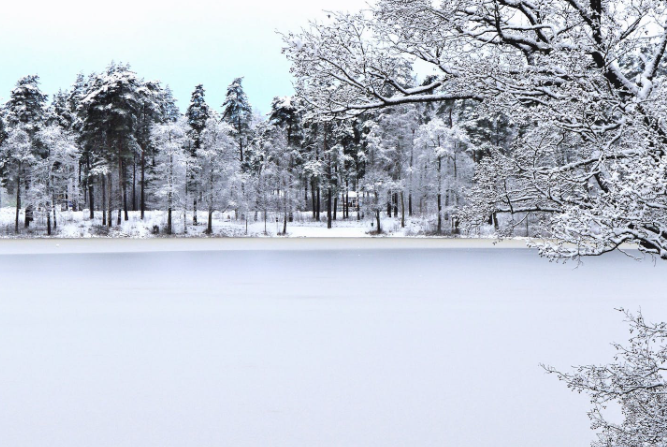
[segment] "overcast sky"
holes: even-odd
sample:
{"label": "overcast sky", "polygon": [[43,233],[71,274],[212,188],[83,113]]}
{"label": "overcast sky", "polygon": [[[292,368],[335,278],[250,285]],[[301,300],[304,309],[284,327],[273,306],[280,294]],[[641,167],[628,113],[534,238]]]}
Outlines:
{"label": "overcast sky", "polygon": [[207,91],[206,101],[217,110],[222,103],[226,87],[236,77],[245,76],[244,85],[254,107],[266,113],[272,97],[292,94],[289,65],[281,53],[282,41],[275,31],[297,30],[311,19],[323,18],[323,10],[357,10],[365,6],[365,0],[195,0],[116,0],[99,2],[95,0],[39,0],[28,2],[9,0],[0,17],[0,98],[6,100],[19,77],[28,74],[39,74],[44,92],[51,94],[61,88],[69,88],[79,71],[87,73],[104,69],[110,61],[129,62],[138,74],[148,79],[158,79],[171,86],[182,110],[187,106],[191,92],[196,84],[203,83]]}

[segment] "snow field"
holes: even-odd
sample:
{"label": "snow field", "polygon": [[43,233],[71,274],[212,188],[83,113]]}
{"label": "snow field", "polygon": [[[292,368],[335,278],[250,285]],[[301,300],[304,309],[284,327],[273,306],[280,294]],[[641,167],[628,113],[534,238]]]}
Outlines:
{"label": "snow field", "polygon": [[[165,235],[167,216],[165,211],[147,211],[145,219],[141,221],[139,212],[132,211],[128,212],[129,221],[121,220],[120,227],[116,226],[117,212],[113,212],[112,227],[108,228],[102,225],[101,211],[96,212],[95,220],[90,220],[87,211],[60,211],[57,216],[58,227],[54,232],[54,237],[67,238],[111,237],[127,237],[144,238]],[[333,228],[327,229],[326,216],[324,212],[321,222],[314,222],[310,213],[306,212],[295,213],[295,222],[288,222],[287,232],[289,237],[369,237],[375,229],[370,220],[357,221],[355,213],[347,220],[339,219],[333,222]],[[282,232],[282,216],[277,222],[274,215],[270,214],[265,224],[262,213],[250,216],[247,232],[245,221],[241,219],[235,220],[233,212],[214,212],[213,227],[213,236],[224,237],[254,237],[275,236]],[[422,235],[430,230],[432,224],[422,219],[406,219],[406,228],[401,228],[399,219],[383,217],[383,233],[388,236],[411,236]],[[198,215],[198,226],[192,226],[192,212],[187,213],[188,230],[183,231],[183,213],[176,210],[173,214],[175,236],[203,236],[206,229],[207,219],[207,212],[199,210]],[[23,226],[23,210],[21,210],[19,224],[21,237],[40,237],[46,235],[46,219],[42,213],[35,213],[35,221],[27,230]],[[14,230],[15,208],[5,207],[0,209],[0,237],[16,237]]]}
{"label": "snow field", "polygon": [[620,254],[586,260],[583,266],[553,264],[537,258],[534,251],[509,249],[284,250],[61,254],[0,256],[0,445],[30,447],[208,446],[437,446],[492,447],[586,445],[593,437],[586,418],[587,398],[572,393],[537,366],[542,362],[564,369],[576,364],[608,362],[613,352],[609,342],[626,340],[627,332],[615,307],[642,308],[647,320],[667,320],[665,265],[633,261]]}

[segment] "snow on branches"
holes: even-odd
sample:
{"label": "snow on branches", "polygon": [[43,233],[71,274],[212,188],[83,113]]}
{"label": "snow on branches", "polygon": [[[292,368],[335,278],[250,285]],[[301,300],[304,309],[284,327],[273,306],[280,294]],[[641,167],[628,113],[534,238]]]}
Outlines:
{"label": "snow on branches", "polygon": [[[554,374],[572,390],[590,396],[593,407],[588,414],[591,421],[591,428],[597,430],[598,440],[592,443],[592,447],[659,446],[667,445],[667,381],[665,374],[667,370],[667,323],[654,324],[646,323],[641,313],[635,315],[623,310],[627,318],[632,336],[627,345],[613,344],[617,352],[612,363],[604,365],[590,365],[580,366],[571,373],[560,372],[552,367],[544,367],[548,373]],[[619,422],[617,417],[610,417],[610,407],[620,407],[623,419]]]}
{"label": "snow on branches", "polygon": [[[419,0],[379,0],[375,5],[357,15],[334,13],[326,23],[314,23],[302,32],[285,36],[285,53],[291,61],[299,95],[321,115],[345,118],[373,109],[403,104],[469,100],[479,103],[476,111],[483,120],[503,116],[514,131],[511,143],[501,146],[486,142],[489,157],[479,167],[469,206],[461,214],[474,226],[498,214],[534,213],[543,217],[556,242],[540,245],[541,253],[554,259],[603,254],[627,243],[637,243],[641,250],[667,259],[667,183],[664,170],[667,142],[664,57],[667,44],[667,12],[662,2],[638,0],[610,0],[581,3],[575,0],[473,0],[468,2]],[[424,73],[434,73],[418,84],[413,67]]]}

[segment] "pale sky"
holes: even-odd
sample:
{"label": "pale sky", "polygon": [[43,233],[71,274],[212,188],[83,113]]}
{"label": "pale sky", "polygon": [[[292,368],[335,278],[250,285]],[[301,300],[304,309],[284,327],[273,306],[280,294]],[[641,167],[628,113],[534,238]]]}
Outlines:
{"label": "pale sky", "polygon": [[310,20],[324,18],[324,10],[359,10],[367,4],[365,0],[191,0],[109,0],[36,0],[29,2],[9,0],[10,4],[4,5],[0,20],[0,98],[6,101],[18,78],[28,74],[39,74],[43,91],[50,95],[60,88],[69,88],[78,72],[102,71],[111,61],[129,62],[137,73],[147,79],[158,79],[171,86],[182,111],[186,108],[195,84],[204,83],[207,102],[218,111],[223,101],[226,88],[235,77],[245,76],[244,86],[254,107],[266,113],[273,97],[293,93],[288,63],[281,53],[282,41],[275,31],[297,30]]}

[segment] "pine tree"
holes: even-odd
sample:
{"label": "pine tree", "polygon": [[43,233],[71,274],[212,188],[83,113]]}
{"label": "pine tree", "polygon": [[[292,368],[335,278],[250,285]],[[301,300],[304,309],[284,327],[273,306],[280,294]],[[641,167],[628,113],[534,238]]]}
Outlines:
{"label": "pine tree", "polygon": [[181,114],[179,109],[176,103],[178,101],[174,98],[172,89],[168,85],[161,91],[161,108],[162,118],[164,122],[175,122],[180,118]]}
{"label": "pine tree", "polygon": [[146,189],[147,175],[146,170],[150,168],[150,160],[156,156],[157,150],[151,140],[151,130],[154,125],[169,122],[174,122],[178,120],[178,110],[170,90],[163,88],[159,81],[143,82],[139,90],[141,106],[137,119],[136,139],[138,146],[138,151],[134,151],[134,156],[132,164],[132,210],[137,211],[137,166],[139,170],[139,200],[140,216],[143,221],[145,217],[146,205]]}
{"label": "pine tree", "polygon": [[199,149],[201,145],[201,134],[205,127],[207,121],[211,115],[211,110],[205,100],[205,90],[202,84],[198,84],[192,94],[190,104],[187,109],[186,114],[187,122],[191,129],[188,133],[188,135],[194,144],[190,149],[191,156],[195,156],[197,149]]}
{"label": "pine tree", "polygon": [[[31,169],[35,161],[46,156],[44,149],[35,137],[44,124],[47,95],[42,93],[39,86],[39,75],[29,75],[20,79],[11,93],[10,99],[6,105],[7,115],[7,122],[11,130],[3,154],[3,162],[12,173],[4,178],[5,184],[12,183],[16,191],[16,210],[15,231],[18,232],[18,225],[19,211],[21,207],[21,188],[30,189]],[[28,226],[32,218],[32,207],[27,207],[25,213],[24,226]]]}
{"label": "pine tree", "polygon": [[[128,220],[128,209],[126,188],[127,184],[126,168],[129,160],[133,159],[133,150],[136,144],[136,133],[138,126],[138,121],[144,102],[142,91],[142,83],[128,65],[117,65],[112,63],[104,73],[93,75],[88,85],[85,96],[81,101],[79,109],[82,120],[81,132],[85,151],[94,163],[117,167],[117,177],[116,202],[118,213],[117,224],[120,225],[122,208],[126,220]],[[92,185],[90,188],[91,216],[93,207]]]}
{"label": "pine tree", "polygon": [[199,193],[199,186],[198,177],[195,172],[198,166],[198,152],[202,146],[202,133],[206,126],[208,119],[210,119],[213,113],[205,100],[205,90],[201,84],[198,84],[192,94],[191,101],[186,113],[187,122],[190,127],[188,134],[191,143],[189,149],[190,157],[188,177],[188,192],[193,196],[193,224],[197,225],[197,205]]}
{"label": "pine tree", "polygon": [[13,127],[20,126],[26,131],[33,134],[37,132],[41,126],[44,117],[47,95],[43,94],[39,87],[39,76],[35,75],[29,75],[20,79],[11,93],[11,97],[6,106],[8,124]]}
{"label": "pine tree", "polygon": [[227,91],[226,99],[222,106],[223,108],[223,119],[230,124],[233,130],[233,135],[239,147],[239,158],[242,164],[244,161],[244,149],[249,143],[251,134],[252,114],[252,109],[242,86],[242,82],[243,78],[237,78],[228,86]]}

